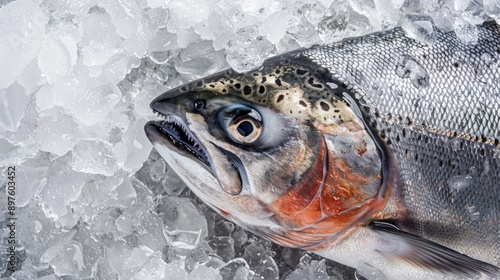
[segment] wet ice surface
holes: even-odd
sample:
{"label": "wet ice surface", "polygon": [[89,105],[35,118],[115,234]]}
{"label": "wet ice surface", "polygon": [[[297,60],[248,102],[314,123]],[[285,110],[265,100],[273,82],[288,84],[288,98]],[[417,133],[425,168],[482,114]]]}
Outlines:
{"label": "wet ice surface", "polygon": [[[311,3],[297,0],[278,1],[230,0],[83,0],[0,0],[0,168],[4,177],[7,166],[16,166],[17,255],[20,260],[14,274],[5,271],[4,250],[0,262],[1,276],[16,279],[349,279],[356,277],[353,270],[306,252],[277,246],[255,236],[224,220],[194,196],[152,148],[143,131],[145,121],[154,118],[148,103],[160,93],[190,80],[202,77],[231,66],[240,71],[258,67],[266,57],[302,47],[333,42],[348,36],[357,36],[402,25],[409,37],[432,44],[434,28],[454,30],[463,42],[474,43],[477,39],[476,25],[491,17],[500,21],[500,1],[493,0],[477,1],[419,1],[383,0],[319,1]],[[417,87],[426,87],[425,70],[410,58],[402,57],[399,71]],[[470,185],[468,178],[456,177],[449,182],[450,188],[458,191]],[[6,236],[6,215],[0,215],[1,236]],[[6,193],[2,191],[0,209],[5,212]],[[468,209],[472,216],[481,214],[471,205]],[[1,178],[2,190],[6,180]]]}

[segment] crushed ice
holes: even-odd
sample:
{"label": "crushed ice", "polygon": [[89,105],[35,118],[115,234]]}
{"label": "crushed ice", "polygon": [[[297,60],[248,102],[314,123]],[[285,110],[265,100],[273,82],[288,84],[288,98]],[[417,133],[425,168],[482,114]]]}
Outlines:
{"label": "crushed ice", "polygon": [[[401,25],[410,37],[430,44],[434,39],[434,28],[454,30],[463,42],[471,44],[477,41],[476,25],[491,17],[500,22],[500,4],[498,0],[458,1],[353,0],[349,1],[325,0],[315,2],[254,0],[81,0],[0,0],[0,169],[15,165],[17,169],[18,254],[22,259],[17,266],[18,272],[0,275],[17,279],[59,279],[64,276],[71,278],[132,279],[305,279],[353,278],[353,270],[298,250],[280,247],[256,237],[217,215],[192,194],[175,173],[152,148],[143,131],[144,123],[153,116],[148,103],[160,93],[190,80],[211,74],[230,66],[241,72],[258,67],[267,57],[302,47],[334,42],[348,36],[357,36]],[[412,58],[402,58],[399,74],[418,87],[426,86],[426,74]],[[470,177],[459,175],[448,182],[450,188],[457,193],[471,185]],[[468,210],[473,218],[479,214],[473,205]],[[7,223],[2,214],[0,224]]]}

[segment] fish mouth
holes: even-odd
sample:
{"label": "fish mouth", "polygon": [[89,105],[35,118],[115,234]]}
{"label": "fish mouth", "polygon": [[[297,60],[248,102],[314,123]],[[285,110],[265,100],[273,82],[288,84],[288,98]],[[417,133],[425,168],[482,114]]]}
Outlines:
{"label": "fish mouth", "polygon": [[145,127],[146,133],[152,142],[159,139],[152,139],[159,135],[167,141],[162,141],[169,143],[171,148],[175,149],[180,153],[186,156],[195,158],[212,170],[207,150],[194,134],[190,130],[182,118],[174,114],[164,114],[156,112],[163,120],[159,121],[151,121],[147,123]]}

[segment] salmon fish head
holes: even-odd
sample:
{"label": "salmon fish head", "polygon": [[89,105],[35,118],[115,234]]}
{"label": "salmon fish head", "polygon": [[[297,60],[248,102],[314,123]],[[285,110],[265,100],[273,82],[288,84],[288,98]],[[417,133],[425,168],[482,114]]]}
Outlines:
{"label": "salmon fish head", "polygon": [[347,87],[329,76],[326,69],[318,67],[297,52],[269,60],[261,69],[242,74],[228,70],[163,93],[151,103],[151,108],[161,116],[161,120],[149,122],[145,127],[146,134],[160,154],[187,184],[196,195],[222,215],[245,228],[282,245],[312,249],[335,240],[355,225],[365,222],[385,205],[387,194],[384,176],[384,151],[369,129]]}

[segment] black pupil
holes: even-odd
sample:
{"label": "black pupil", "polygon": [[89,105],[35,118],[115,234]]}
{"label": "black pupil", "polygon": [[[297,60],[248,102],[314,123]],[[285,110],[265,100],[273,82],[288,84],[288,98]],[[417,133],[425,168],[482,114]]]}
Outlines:
{"label": "black pupil", "polygon": [[194,102],[194,106],[196,110],[200,110],[204,107],[204,103],[203,100],[198,100]]}
{"label": "black pupil", "polygon": [[241,135],[245,137],[249,135],[253,132],[253,125],[248,121],[243,121],[238,125],[237,129],[240,134]]}

